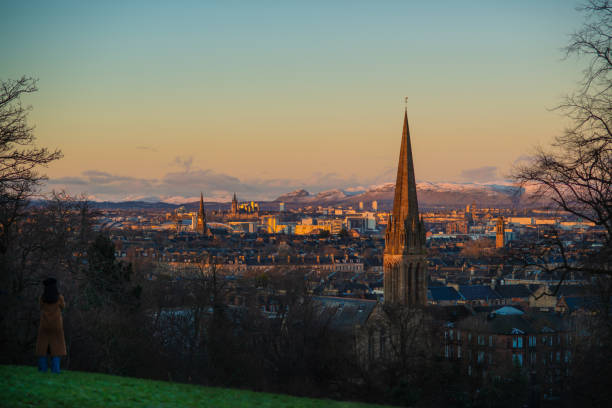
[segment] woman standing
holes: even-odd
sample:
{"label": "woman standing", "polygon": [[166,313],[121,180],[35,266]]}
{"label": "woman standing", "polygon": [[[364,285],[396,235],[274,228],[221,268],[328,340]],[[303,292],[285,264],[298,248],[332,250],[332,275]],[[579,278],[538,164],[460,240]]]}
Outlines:
{"label": "woman standing", "polygon": [[66,356],[66,351],[61,311],[65,306],[65,302],[63,296],[59,294],[57,287],[57,281],[53,278],[48,278],[43,281],[44,287],[44,292],[39,301],[41,310],[40,321],[36,350],[36,354],[38,357],[38,363],[39,371],[43,372],[47,372],[47,355],[50,354],[52,358],[51,372],[56,373],[60,373],[60,356]]}

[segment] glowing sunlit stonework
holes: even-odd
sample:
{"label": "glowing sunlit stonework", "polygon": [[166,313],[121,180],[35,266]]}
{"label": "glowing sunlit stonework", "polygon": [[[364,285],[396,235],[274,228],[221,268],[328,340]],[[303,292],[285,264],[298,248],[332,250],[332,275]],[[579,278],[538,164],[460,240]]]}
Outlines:
{"label": "glowing sunlit stonework", "polygon": [[413,305],[425,305],[427,301],[427,268],[425,238],[425,230],[423,222],[419,217],[416,187],[408,123],[407,112],[405,112],[402,138],[396,183],[393,210],[386,230],[384,260],[384,296],[385,302]]}

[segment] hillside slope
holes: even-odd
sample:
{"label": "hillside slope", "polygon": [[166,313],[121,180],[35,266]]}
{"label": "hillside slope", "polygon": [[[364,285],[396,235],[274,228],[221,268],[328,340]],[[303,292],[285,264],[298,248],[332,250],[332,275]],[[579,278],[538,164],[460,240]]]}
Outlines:
{"label": "hillside slope", "polygon": [[60,407],[73,408],[123,407],[127,408],[146,407],[155,408],[186,407],[213,407],[220,408],[249,407],[285,407],[304,408],[327,407],[338,408],[377,407],[375,405],[294,397],[286,395],[263,393],[243,390],[219,388],[148,380],[92,373],[64,371],[59,375],[39,373],[35,367],[0,365],[0,407]]}

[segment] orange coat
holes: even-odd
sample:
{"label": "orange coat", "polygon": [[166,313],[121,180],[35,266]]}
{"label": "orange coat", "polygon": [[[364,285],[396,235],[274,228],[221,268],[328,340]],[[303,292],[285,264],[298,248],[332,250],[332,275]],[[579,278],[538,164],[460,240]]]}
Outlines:
{"label": "orange coat", "polygon": [[36,355],[41,356],[46,356],[50,350],[51,356],[66,356],[66,350],[63,327],[63,323],[61,311],[65,306],[64,296],[60,295],[58,301],[52,304],[45,303],[40,298],[40,305],[41,311],[36,350]]}

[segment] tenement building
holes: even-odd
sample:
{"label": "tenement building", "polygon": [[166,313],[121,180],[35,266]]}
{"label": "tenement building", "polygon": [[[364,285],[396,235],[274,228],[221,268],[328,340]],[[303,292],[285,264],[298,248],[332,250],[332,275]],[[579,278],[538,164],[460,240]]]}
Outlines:
{"label": "tenement building", "polygon": [[385,239],[385,247],[383,260],[384,274],[384,302],[410,305],[425,305],[427,301],[427,274],[425,230],[423,222],[419,217],[418,204],[407,111],[405,111],[401,144],[392,214],[387,227]]}

